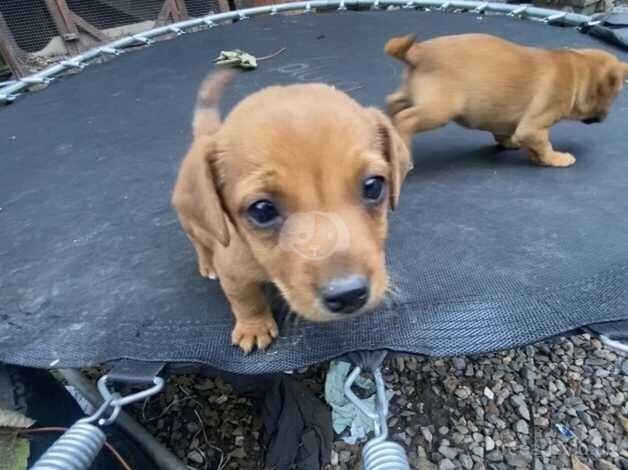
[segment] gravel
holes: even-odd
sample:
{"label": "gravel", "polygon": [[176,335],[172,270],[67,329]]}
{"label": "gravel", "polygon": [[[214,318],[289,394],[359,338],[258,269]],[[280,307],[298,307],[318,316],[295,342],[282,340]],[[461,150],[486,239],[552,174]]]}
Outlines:
{"label": "gravel", "polygon": [[[602,345],[600,341],[585,334],[500,353],[474,357],[439,359],[414,356],[397,356],[384,371],[384,377],[394,393],[390,406],[390,432],[407,450],[412,469],[430,470],[453,469],[482,470],[518,468],[537,469],[611,470],[628,469],[628,359]],[[193,469],[261,469],[262,450],[260,446],[262,427],[248,400],[237,396],[222,381],[193,376],[178,376],[169,378],[166,393],[135,409],[135,414],[143,424]],[[356,470],[360,468],[361,445],[348,445],[337,439],[328,470]],[[326,366],[322,364],[296,374],[313,392],[321,397]]]}

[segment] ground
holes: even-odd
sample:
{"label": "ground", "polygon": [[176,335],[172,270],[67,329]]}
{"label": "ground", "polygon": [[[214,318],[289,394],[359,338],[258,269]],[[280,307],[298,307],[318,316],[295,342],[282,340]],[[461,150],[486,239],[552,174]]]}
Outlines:
{"label": "ground", "polygon": [[[408,452],[412,468],[421,470],[530,468],[535,469],[628,469],[628,405],[625,400],[628,389],[628,360],[588,334],[554,340],[523,349],[469,358],[435,359],[408,356],[394,358],[384,372],[387,382],[394,392],[389,421],[392,435]],[[262,422],[253,415],[252,405],[248,400],[236,396],[222,381],[193,376],[180,376],[169,379],[166,393],[135,410],[138,419],[192,468],[205,469],[262,469],[260,445]],[[330,470],[358,470],[360,446],[349,446],[338,439],[332,454]],[[318,395],[322,395],[326,364],[299,371],[299,378]]]}

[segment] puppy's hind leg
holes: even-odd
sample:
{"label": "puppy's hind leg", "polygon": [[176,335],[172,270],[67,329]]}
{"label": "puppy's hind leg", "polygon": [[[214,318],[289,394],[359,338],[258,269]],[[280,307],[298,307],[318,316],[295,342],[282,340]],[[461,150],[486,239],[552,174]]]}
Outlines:
{"label": "puppy's hind leg", "polygon": [[439,128],[444,126],[450,122],[457,114],[457,110],[452,102],[444,102],[442,98],[426,98],[413,106],[402,110],[394,116],[394,123],[400,135],[409,148],[414,134]]}
{"label": "puppy's hind leg", "polygon": [[515,133],[515,137],[529,153],[531,161],[541,166],[560,167],[567,167],[575,164],[575,157],[568,153],[555,151],[549,141],[549,128],[537,129],[527,126],[523,121]]}
{"label": "puppy's hind leg", "polygon": [[400,91],[391,94],[386,97],[386,111],[389,117],[393,118],[397,114],[404,109],[406,109],[412,106],[412,102],[410,98],[404,93]]}

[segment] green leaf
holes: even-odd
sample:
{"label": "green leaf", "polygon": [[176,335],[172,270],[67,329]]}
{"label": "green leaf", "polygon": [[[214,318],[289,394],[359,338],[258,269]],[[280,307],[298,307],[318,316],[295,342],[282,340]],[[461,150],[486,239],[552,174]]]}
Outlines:
{"label": "green leaf", "polygon": [[0,462],[2,462],[2,468],[8,470],[27,470],[28,458],[30,454],[30,444],[28,440],[14,435],[0,435]]}
{"label": "green leaf", "polygon": [[15,411],[0,408],[0,427],[17,428],[27,428],[31,426],[35,421]]}
{"label": "green leaf", "polygon": [[238,49],[226,51],[221,51],[218,57],[213,61],[217,64],[226,65],[231,65],[242,68],[247,69],[253,69],[257,67],[257,62],[256,57],[252,55]]}

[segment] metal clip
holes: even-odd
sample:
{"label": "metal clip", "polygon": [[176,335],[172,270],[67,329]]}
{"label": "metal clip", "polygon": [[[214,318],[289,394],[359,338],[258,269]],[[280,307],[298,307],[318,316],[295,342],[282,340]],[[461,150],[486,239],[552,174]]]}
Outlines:
{"label": "metal clip", "polygon": [[120,55],[122,52],[119,50],[111,47],[105,46],[104,46],[99,49],[99,50],[101,53],[108,54],[116,56]]}
{"label": "metal clip", "polygon": [[484,2],[473,10],[472,9],[472,13],[480,15],[484,13],[484,11],[488,8],[489,4],[489,2]]}
{"label": "metal clip", "polygon": [[451,5],[451,1],[446,1],[438,8],[436,9],[440,11],[445,11],[445,12],[449,9]]}
{"label": "metal clip", "polygon": [[210,15],[203,17],[202,21],[209,27],[214,27],[216,26],[215,22],[214,22],[211,17],[214,15]]}
{"label": "metal clip", "polygon": [[525,16],[525,13],[529,7],[529,5],[523,5],[511,11],[508,15],[508,16],[517,17],[521,17]]}
{"label": "metal clip", "polygon": [[562,19],[566,17],[568,13],[566,12],[562,12],[555,14],[548,17],[543,20],[546,23],[552,23]]}
{"label": "metal clip", "polygon": [[13,94],[0,94],[0,101],[2,101],[6,103],[10,103],[14,101],[17,97],[17,95]]}
{"label": "metal clip", "polygon": [[154,41],[144,36],[137,34],[139,35],[133,35],[132,38],[139,42],[140,42],[146,45],[150,45],[153,44]]}
{"label": "metal clip", "polygon": [[244,11],[240,11],[239,14],[239,20],[244,21],[244,20],[248,20],[249,18]]}
{"label": "metal clip", "polygon": [[[149,388],[124,397],[117,393],[112,393],[108,388],[107,383],[109,379],[108,375],[105,375],[97,381],[97,387],[103,399],[103,403],[93,415],[78,421],[84,423],[90,423],[97,421],[100,426],[108,425],[114,422],[118,416],[123,406],[134,402],[143,400],[160,392],[164,385],[164,380],[160,377],[153,378],[153,385]],[[103,416],[111,409],[113,408],[107,418]]]}
{"label": "metal clip", "polygon": [[339,5],[337,9],[338,11],[342,11],[347,10],[345,3],[345,0],[341,0]]}
{"label": "metal clip", "polygon": [[304,12],[307,13],[311,13],[313,11],[311,7],[311,3],[309,2],[307,2],[305,6]]}
{"label": "metal clip", "polygon": [[47,77],[43,78],[41,77],[32,76],[28,77],[24,77],[19,80],[20,82],[31,85],[34,84],[46,84],[50,83],[53,79]]}
{"label": "metal clip", "polygon": [[180,28],[179,28],[176,26],[173,25],[169,27],[169,30],[176,34],[178,36],[185,34],[185,31]]}
{"label": "metal clip", "polygon": [[414,9],[416,6],[414,2],[414,0],[408,0],[406,4],[401,8],[406,9]]}
{"label": "metal clip", "polygon": [[371,9],[374,10],[378,10],[380,9],[379,2],[380,4],[380,0],[374,0],[374,1],[371,6]]}
{"label": "metal clip", "polygon": [[278,10],[276,6],[274,4],[271,9],[271,11],[270,15],[273,16],[278,14]]}
{"label": "metal clip", "polygon": [[379,366],[373,370],[376,388],[376,411],[374,412],[366,408],[362,402],[351,389],[353,384],[361,372],[361,367],[355,367],[346,380],[344,386],[344,392],[349,401],[368,417],[373,420],[375,437],[367,442],[362,451],[362,470],[409,470],[410,468],[405,450],[398,443],[388,440],[388,429],[387,425],[388,409],[388,401],[383,376]]}
{"label": "metal clip", "polygon": [[75,59],[68,59],[61,62],[60,63],[60,64],[70,68],[76,68],[82,70],[85,66],[85,64],[84,64],[79,61]]}

